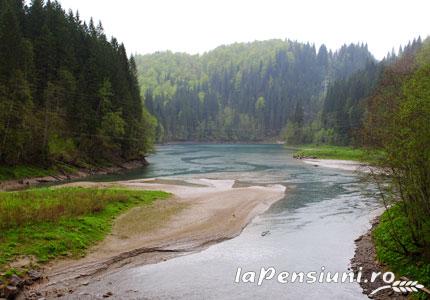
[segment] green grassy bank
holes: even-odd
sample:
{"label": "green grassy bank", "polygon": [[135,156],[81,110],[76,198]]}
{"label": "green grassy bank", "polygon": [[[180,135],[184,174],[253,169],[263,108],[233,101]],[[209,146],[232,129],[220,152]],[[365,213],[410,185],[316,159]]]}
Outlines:
{"label": "green grassy bank", "polygon": [[66,188],[45,188],[14,192],[0,192],[0,272],[6,272],[11,273],[10,263],[22,257],[32,257],[36,263],[43,263],[59,257],[79,257],[84,255],[89,247],[102,240],[110,231],[114,219],[124,211],[134,206],[147,205],[158,199],[164,199],[168,197],[168,193],[156,191],[140,191],[115,188],[101,189],[70,187]]}
{"label": "green grassy bank", "polygon": [[318,146],[314,145],[305,145],[299,147],[297,152],[294,155],[294,157],[301,158],[308,158],[329,159],[350,160],[366,162],[370,163],[375,160],[381,154],[376,151],[369,151],[361,148],[357,148],[342,146],[336,146],[322,145]]}
{"label": "green grassy bank", "polygon": [[[387,266],[387,269],[394,272],[399,277],[404,276],[411,280],[416,281],[428,288],[430,285],[430,262],[428,257],[422,253],[422,249],[417,248],[414,244],[410,228],[407,220],[402,211],[400,205],[395,205],[384,213],[381,217],[379,225],[373,230],[373,239],[375,244],[378,260]],[[415,293],[411,295],[413,299],[430,299],[429,295],[422,292],[420,293]],[[428,236],[426,238],[430,239],[430,223],[427,222],[427,232]],[[409,253],[405,254],[400,243],[405,246]]]}

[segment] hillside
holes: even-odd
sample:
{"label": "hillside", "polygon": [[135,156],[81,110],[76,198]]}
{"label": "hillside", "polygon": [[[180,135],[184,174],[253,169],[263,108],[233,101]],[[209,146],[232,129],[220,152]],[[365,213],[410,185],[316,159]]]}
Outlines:
{"label": "hillside", "polygon": [[239,43],[219,47],[202,55],[191,55],[179,53],[163,52],[136,57],[141,92],[145,97],[145,103],[149,111],[159,119],[158,135],[159,141],[260,141],[278,138],[289,123],[309,124],[316,119],[322,108],[327,89],[331,82],[345,78],[368,65],[376,62],[366,45],[353,45],[345,46],[333,53],[323,45],[317,50],[314,45],[306,44],[288,40],[270,40],[261,42]]}
{"label": "hillside", "polygon": [[57,2],[34,0],[29,7],[20,0],[1,0],[0,6],[0,164],[9,166],[24,165],[35,165],[47,167],[55,164],[64,163],[81,166],[117,162],[141,157],[151,149],[154,136],[153,132],[155,121],[142,106],[137,79],[137,73],[134,59],[128,57],[124,46],[113,37],[109,42],[101,24],[95,25],[92,19],[88,24],[82,21],[77,13],[66,13]]}

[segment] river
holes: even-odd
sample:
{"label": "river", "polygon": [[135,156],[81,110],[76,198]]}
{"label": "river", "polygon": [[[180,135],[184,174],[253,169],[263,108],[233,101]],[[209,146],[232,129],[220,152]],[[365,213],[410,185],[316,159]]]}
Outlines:
{"label": "river", "polygon": [[256,284],[234,282],[238,266],[245,271],[258,271],[262,267],[275,267],[277,271],[298,272],[321,271],[322,267],[331,272],[348,272],[349,261],[354,255],[354,240],[370,228],[369,222],[380,210],[381,206],[372,195],[374,188],[365,183],[358,174],[352,172],[312,166],[292,158],[292,152],[279,145],[199,145],[170,145],[158,147],[157,152],[149,158],[150,166],[121,176],[98,178],[103,180],[160,177],[186,179],[195,178],[234,179],[243,184],[265,184],[274,183],[286,185],[287,189],[285,198],[276,203],[265,213],[255,218],[238,237],[212,246],[201,252],[175,258],[158,264],[135,267],[110,274],[102,280],[91,285],[93,290],[108,290],[113,281],[115,286],[114,294],[133,299],[367,299],[357,283],[320,283],[310,284],[298,282],[283,284],[275,280],[267,281],[260,286]]}

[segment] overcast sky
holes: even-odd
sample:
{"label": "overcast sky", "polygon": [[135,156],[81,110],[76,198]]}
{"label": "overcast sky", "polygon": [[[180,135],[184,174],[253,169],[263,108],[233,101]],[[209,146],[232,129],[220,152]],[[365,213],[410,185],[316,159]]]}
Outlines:
{"label": "overcast sky", "polygon": [[280,38],[314,43],[318,46],[323,43],[333,50],[345,43],[358,42],[367,42],[372,53],[380,59],[395,46],[396,51],[399,46],[420,35],[424,38],[430,34],[430,25],[429,20],[430,0],[410,0],[406,1],[390,0],[221,0],[125,0],[118,1],[104,0],[58,0],[65,9],[79,10],[82,19],[89,19],[92,15],[95,20],[101,20],[108,35],[112,35],[124,42],[129,53],[149,53],[165,50],[193,53],[202,53],[223,44]]}

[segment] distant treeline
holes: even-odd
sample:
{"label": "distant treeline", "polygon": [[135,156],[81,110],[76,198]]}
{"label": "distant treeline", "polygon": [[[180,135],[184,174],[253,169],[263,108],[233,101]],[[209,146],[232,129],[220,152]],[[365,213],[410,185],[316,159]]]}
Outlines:
{"label": "distant treeline", "polygon": [[[147,107],[159,120],[157,136],[160,141],[256,141],[282,139],[291,144],[320,143],[345,145],[359,142],[361,138],[358,134],[361,130],[365,113],[364,101],[375,89],[384,68],[398,59],[395,54],[390,54],[381,62],[377,62],[368,50],[366,45],[345,45],[332,54],[323,44],[317,51],[313,45],[290,41],[273,40],[264,42],[240,43],[220,47],[202,55],[191,55],[180,53],[163,52],[136,57],[139,73],[139,79]],[[400,51],[399,57],[415,51],[422,45],[419,38]]]}
{"label": "distant treeline", "polygon": [[332,82],[346,78],[369,65],[377,63],[365,45],[353,45],[345,46],[333,53],[323,45],[317,51],[313,45],[287,40],[272,40],[263,42],[241,43],[221,47],[200,56],[166,52],[136,57],[142,91],[145,95],[145,102],[148,108],[159,120],[158,136],[160,140],[237,141],[256,141],[274,139],[285,135],[296,136],[296,126],[303,127],[319,119],[327,89]]}
{"label": "distant treeline", "polygon": [[114,38],[108,41],[101,24],[95,25],[92,20],[87,24],[81,21],[78,13],[66,13],[56,1],[33,0],[28,7],[23,0],[0,0],[0,163],[12,165],[19,164],[40,164],[47,165],[57,162],[78,163],[100,163],[113,160],[118,161],[141,157],[150,149],[154,139],[155,120],[143,109],[137,78],[136,64],[133,58],[129,59],[124,46]]}
{"label": "distant treeline", "polygon": [[[376,107],[371,103],[381,89],[386,89],[384,82],[391,71],[400,62],[413,59],[422,46],[422,40],[418,38],[403,48],[400,48],[398,54],[390,53],[381,61],[368,63],[364,68],[356,72],[350,76],[333,82],[329,87],[323,105],[319,127],[323,128],[326,138],[325,142],[344,145],[348,144],[361,145],[375,145],[375,141],[369,141],[369,132],[363,131],[364,126],[368,128],[371,123],[367,122],[377,114]],[[394,105],[394,99],[386,99],[389,106]],[[383,127],[387,124],[379,124],[373,129],[377,131],[379,127]],[[379,109],[384,105],[381,102]]]}

